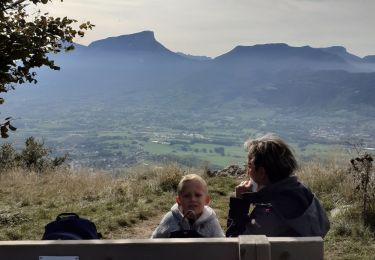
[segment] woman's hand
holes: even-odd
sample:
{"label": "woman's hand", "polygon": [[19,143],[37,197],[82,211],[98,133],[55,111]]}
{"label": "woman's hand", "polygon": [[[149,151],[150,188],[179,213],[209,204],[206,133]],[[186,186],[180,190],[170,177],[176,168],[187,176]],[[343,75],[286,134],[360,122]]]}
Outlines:
{"label": "woman's hand", "polygon": [[242,194],[248,192],[252,192],[253,190],[253,186],[254,184],[252,180],[245,180],[247,181],[243,181],[238,185],[235,188],[236,197],[238,198],[242,198]]}

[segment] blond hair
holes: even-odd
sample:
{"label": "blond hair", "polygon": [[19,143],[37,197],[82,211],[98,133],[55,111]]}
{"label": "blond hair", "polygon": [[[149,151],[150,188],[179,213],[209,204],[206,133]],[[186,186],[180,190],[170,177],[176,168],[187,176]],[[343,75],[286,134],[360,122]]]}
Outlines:
{"label": "blond hair", "polygon": [[200,176],[196,174],[187,174],[189,175],[185,175],[180,181],[177,187],[177,194],[180,195],[181,195],[183,189],[185,184],[190,181],[197,181],[201,184],[203,188],[205,193],[208,194],[208,190],[206,181]]}

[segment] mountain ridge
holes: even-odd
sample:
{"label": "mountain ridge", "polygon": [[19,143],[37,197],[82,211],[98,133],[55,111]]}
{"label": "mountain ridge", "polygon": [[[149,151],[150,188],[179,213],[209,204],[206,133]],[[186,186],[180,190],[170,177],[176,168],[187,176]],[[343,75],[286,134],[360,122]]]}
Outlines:
{"label": "mountain ridge", "polygon": [[[335,98],[341,95],[339,83],[344,90],[345,98],[338,103],[341,107],[346,104],[351,104],[350,97],[354,100],[362,100],[362,95],[366,97],[366,91],[371,92],[372,76],[358,75],[354,76],[350,73],[368,73],[375,72],[375,67],[368,62],[363,63],[371,69],[357,66],[357,57],[351,54],[342,46],[335,46],[324,48],[313,48],[309,46],[293,47],[283,43],[259,44],[251,46],[237,46],[230,51],[213,59],[191,57],[170,51],[156,40],[153,31],[143,31],[138,33],[108,38],[94,42],[86,48],[80,48],[72,55],[59,55],[63,71],[55,76],[49,76],[45,81],[66,83],[62,89],[56,84],[56,91],[69,95],[73,89],[77,94],[84,96],[87,91],[105,96],[109,96],[116,92],[120,98],[123,92],[129,91],[144,95],[159,97],[161,101],[177,95],[199,99],[206,97],[209,102],[189,102],[196,107],[216,105],[211,102],[230,102],[229,97],[242,97],[248,95],[261,98],[264,102],[266,96],[272,93],[273,99],[287,90],[287,95],[281,99],[286,102],[272,102],[283,106],[294,103],[304,105],[304,101],[292,92],[299,93],[307,100],[308,99],[301,89],[306,85],[314,98],[305,104],[320,104],[319,96],[324,89],[330,90],[330,97]],[[344,77],[351,79],[346,81],[339,80]],[[77,77],[77,70],[81,75]],[[108,85],[105,89],[101,85]],[[175,102],[171,98],[168,102]],[[279,89],[271,92],[270,89]],[[185,103],[182,99],[180,104]]]}
{"label": "mountain ridge", "polygon": [[[287,43],[273,43],[257,44],[248,46],[244,45],[238,45],[231,50],[216,57],[212,58],[205,56],[196,56],[181,52],[174,52],[170,50],[157,40],[153,31],[147,30],[136,33],[121,35],[98,40],[91,43],[87,47],[78,46],[76,55],[82,55],[89,60],[94,55],[101,55],[109,60],[122,56],[127,56],[128,60],[132,59],[130,56],[142,63],[148,63],[160,56],[169,57],[162,62],[168,61],[175,62],[183,61],[188,63],[192,62],[197,65],[209,62],[218,63],[228,63],[231,67],[232,59],[236,61],[236,67],[246,66],[261,67],[272,67],[276,70],[282,70],[284,65],[290,68],[295,69],[303,68],[317,70],[321,69],[342,70],[353,72],[369,72],[373,71],[374,58],[370,55],[362,58],[348,52],[344,46],[332,46],[315,48],[307,45],[298,47],[288,45]],[[105,57],[109,55],[113,57]]]}
{"label": "mountain ridge", "polygon": [[[224,132],[238,141],[248,134],[275,132],[301,144],[343,142],[346,136],[360,137],[373,144],[375,129],[373,122],[375,110],[375,63],[358,61],[341,46],[334,46],[323,49],[306,46],[292,47],[286,44],[273,44],[237,47],[226,55],[225,61],[221,58],[202,60],[172,52],[157,42],[152,31],[125,37],[115,37],[103,40],[88,47],[83,47],[67,54],[60,53],[54,56],[55,63],[62,68],[59,72],[46,69],[38,71],[38,85],[18,89],[7,101],[2,112],[26,119],[24,125],[18,122],[17,127],[30,129],[32,134],[46,133],[46,128],[56,136],[67,135],[62,144],[69,143],[77,156],[100,156],[95,154],[97,142],[111,131],[116,131],[121,135],[109,149],[104,151],[107,155],[108,162],[118,163],[120,157],[108,152],[122,144],[132,150],[122,150],[129,163],[137,160],[141,148],[138,142],[128,142],[123,134],[131,132],[151,142],[156,139],[164,143],[165,134],[175,131],[181,134],[198,133],[204,136],[211,132],[216,132],[218,144],[227,143],[220,136]],[[86,138],[91,137],[79,145],[73,140]],[[174,142],[182,142],[176,135]],[[201,137],[194,137],[191,142],[197,141]],[[203,142],[211,142],[209,137]],[[153,135],[155,131],[162,135]]]}
{"label": "mountain ridge", "polygon": [[[287,52],[293,55],[310,55],[309,58],[317,58],[324,57],[329,60],[330,59],[337,62],[344,62],[348,60],[353,61],[362,62],[366,60],[371,60],[373,55],[368,55],[362,58],[347,51],[347,49],[343,46],[313,47],[308,45],[304,46],[292,46],[286,43],[263,43],[265,44],[245,45],[238,45],[228,52],[221,54],[211,59],[220,59],[229,54],[248,54],[248,52],[253,53],[257,51],[261,52],[268,51],[277,54],[278,51]],[[175,52],[171,51],[161,43],[156,40],[154,31],[146,30],[135,33],[109,37],[93,41],[89,45],[85,46],[90,49],[95,49],[99,48],[103,50],[106,48],[110,48],[114,51],[162,51],[180,55],[180,56],[193,58],[196,57],[205,59],[210,57],[204,55],[198,56],[179,51]],[[327,56],[323,54],[327,52]],[[85,45],[79,45],[80,47]]]}
{"label": "mountain ridge", "polygon": [[109,53],[123,55],[156,55],[167,56],[170,58],[178,59],[183,57],[171,51],[155,39],[154,32],[150,31],[141,31],[141,32],[125,35],[110,37],[92,42],[88,45],[86,50],[90,52],[96,52]]}
{"label": "mountain ridge", "polygon": [[295,47],[290,46],[284,43],[273,43],[269,44],[258,44],[251,46],[237,46],[232,50],[216,58],[217,59],[224,59],[230,56],[243,56],[267,59],[292,58],[300,58],[321,59],[322,56],[325,62],[326,61],[342,62],[345,61],[336,55],[331,54],[327,54],[319,49],[313,48],[309,46]]}

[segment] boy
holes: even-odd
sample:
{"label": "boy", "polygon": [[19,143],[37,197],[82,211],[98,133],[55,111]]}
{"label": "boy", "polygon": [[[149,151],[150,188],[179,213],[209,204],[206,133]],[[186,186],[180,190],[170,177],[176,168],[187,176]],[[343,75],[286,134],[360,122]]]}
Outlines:
{"label": "boy", "polygon": [[177,190],[176,204],[174,204],[169,212],[164,216],[159,225],[152,234],[151,238],[187,237],[224,237],[224,234],[217,219],[216,215],[213,209],[207,206],[210,200],[208,193],[207,185],[203,178],[195,174],[189,174],[182,178],[178,185]]}
{"label": "boy", "polygon": [[[311,191],[298,181],[296,176],[291,176],[297,167],[297,162],[290,148],[280,138],[269,134],[257,139],[249,139],[245,144],[248,151],[248,156],[247,172],[250,178],[246,181],[241,182],[235,189],[235,197],[230,198],[229,212],[228,216],[226,236],[232,237],[244,234],[259,234],[269,236],[319,236],[324,237],[329,229],[329,222],[325,212],[318,200]],[[254,206],[249,216],[249,211],[250,205]],[[254,193],[254,185],[256,185],[256,189]]]}

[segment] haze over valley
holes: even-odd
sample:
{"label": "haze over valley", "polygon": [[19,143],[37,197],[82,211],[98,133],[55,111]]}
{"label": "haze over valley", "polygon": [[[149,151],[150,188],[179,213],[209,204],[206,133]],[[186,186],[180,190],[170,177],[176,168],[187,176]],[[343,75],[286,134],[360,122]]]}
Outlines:
{"label": "haze over valley", "polygon": [[54,55],[55,63],[61,67],[61,71],[38,70],[38,85],[20,86],[6,95],[2,113],[16,118],[13,124],[19,128],[7,141],[21,145],[26,136],[33,136],[42,139],[58,154],[67,152],[71,155],[72,165],[114,169],[145,163],[165,161],[177,161],[186,165],[198,165],[207,162],[214,167],[221,167],[233,163],[241,164],[245,159],[242,143],[249,137],[269,132],[276,133],[291,143],[301,159],[307,159],[344,148],[346,142],[363,142],[366,148],[375,148],[374,134],[375,130],[374,114],[375,110],[375,56],[358,57],[348,52],[341,45],[324,48],[294,47],[281,43],[237,47],[217,57],[195,56],[171,51],[156,40],[153,32],[145,31],[138,33],[109,38],[93,42],[89,46],[77,45],[73,52]]}

